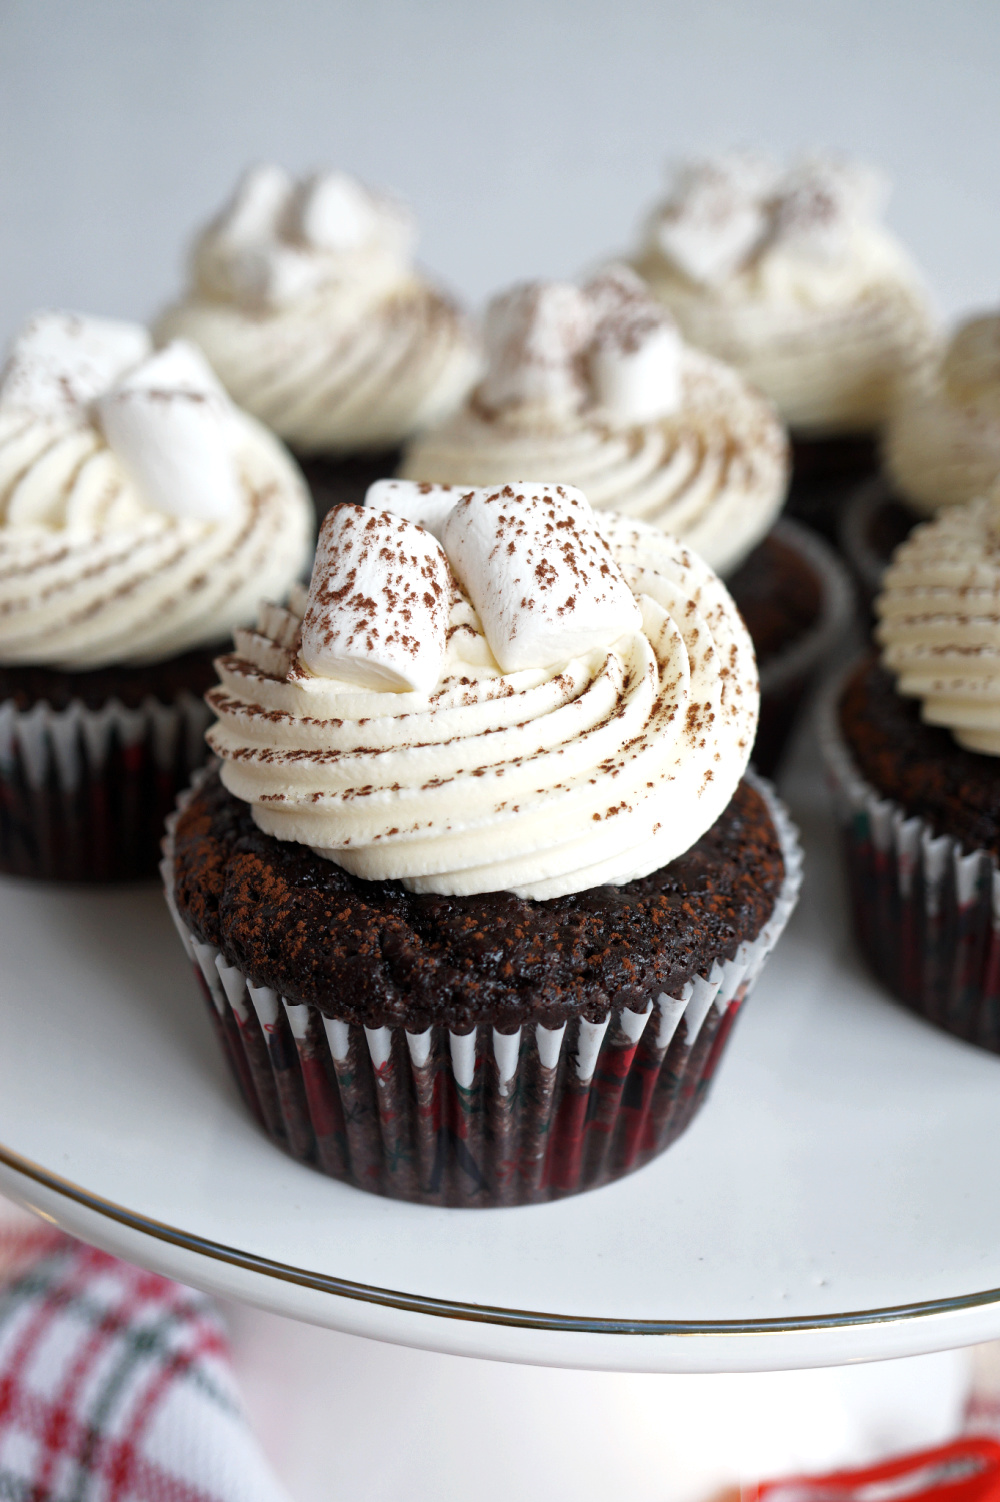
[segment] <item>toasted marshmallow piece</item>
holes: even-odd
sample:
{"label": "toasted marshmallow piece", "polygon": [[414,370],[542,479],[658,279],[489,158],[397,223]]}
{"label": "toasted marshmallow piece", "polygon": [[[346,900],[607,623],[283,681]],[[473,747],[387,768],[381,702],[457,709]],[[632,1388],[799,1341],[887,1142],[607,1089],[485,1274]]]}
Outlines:
{"label": "toasted marshmallow piece", "polygon": [[439,542],[425,529],[390,513],[359,506],[340,506],[328,514],[321,527],[302,629],[300,660],[310,672],[376,690],[430,693],[439,682],[445,661],[452,586],[448,560]]}
{"label": "toasted marshmallow piece", "polygon": [[989,314],[976,316],[965,321],[958,327],[949,344],[942,361],[941,374],[948,393],[958,402],[973,401],[987,394],[1000,395],[1000,315]]}
{"label": "toasted marshmallow piece", "polygon": [[584,292],[594,311],[597,325],[589,348],[589,373],[594,403],[610,423],[621,426],[655,420],[677,410],[681,403],[682,342],[677,326],[667,310],[654,301],[644,283],[629,267],[611,265],[585,285]]}
{"label": "toasted marshmallow piece", "polygon": [[389,512],[424,528],[440,541],[442,537],[443,528],[448,516],[461,496],[468,493],[468,488],[396,479],[374,481],[366,493],[364,505],[375,510]]}
{"label": "toasted marshmallow piece", "polygon": [[763,239],[770,225],[764,198],[773,177],[766,164],[755,158],[733,155],[689,164],[677,175],[672,196],[655,227],[655,238],[662,252],[691,280],[709,286],[721,284],[738,271]]}
{"label": "toasted marshmallow piece", "polygon": [[140,494],[150,506],[169,515],[205,521],[222,520],[236,513],[241,501],[240,480],[234,460],[234,409],[203,355],[192,345],[178,339],[141,364],[94,405],[108,444]]}
{"label": "toasted marshmallow piece", "polygon": [[478,613],[489,647],[504,673],[528,668],[553,666],[615,642],[625,633],[641,630],[641,611],[597,526],[590,506],[581,490],[566,486],[520,482],[497,489],[476,489],[462,495],[447,519],[442,536],[452,567]]}
{"label": "toasted marshmallow piece", "polygon": [[489,302],[482,330],[488,367],[477,394],[484,406],[498,412],[509,408],[532,409],[557,418],[580,409],[586,394],[576,360],[592,336],[594,321],[592,309],[582,291],[571,283],[530,282],[517,285]]}
{"label": "toasted marshmallow piece", "polygon": [[85,407],[105,392],[124,374],[148,356],[153,346],[147,330],[141,325],[59,312],[41,312],[30,319],[14,340],[0,379],[0,410],[25,410],[42,417],[67,416]]}

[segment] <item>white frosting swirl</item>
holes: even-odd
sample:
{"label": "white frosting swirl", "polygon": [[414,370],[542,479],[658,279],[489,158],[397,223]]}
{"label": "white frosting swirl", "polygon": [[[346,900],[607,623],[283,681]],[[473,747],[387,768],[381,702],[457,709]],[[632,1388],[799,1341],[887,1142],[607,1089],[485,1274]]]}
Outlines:
{"label": "white frosting swirl", "polygon": [[155,330],[160,341],[182,336],[200,345],[234,400],[302,452],[343,452],[393,446],[454,409],[474,379],[478,358],[470,324],[449,298],[419,275],[411,265],[412,226],[404,210],[340,173],[297,182],[279,168],[257,168],[243,179],[232,202],[201,236],[193,256],[193,284],[186,298],[163,314]]}
{"label": "white frosting swirl", "polygon": [[946,726],[965,749],[1000,757],[1000,491],[945,510],[933,521],[920,525],[896,551],[875,607],[880,620],[876,633],[885,666],[896,675],[899,693],[922,699],[922,716],[928,723]]}
{"label": "white frosting swirl", "polygon": [[883,437],[884,462],[896,487],[916,509],[928,514],[986,493],[1000,477],[1000,313],[972,318],[960,326],[945,349],[901,387]]}
{"label": "white frosting swirl", "polygon": [[455,583],[444,673],[433,694],[375,692],[310,674],[298,658],[302,597],[287,611],[263,607],[257,632],[237,632],[235,653],[219,661],[221,685],[207,696],[219,719],[208,735],[229,790],[252,805],[255,822],[270,834],[306,844],[356,875],[369,879],[399,878],[411,889],[456,895],[504,889],[539,900],[649,874],[688,849],[724,811],[746,767],[754,738],[759,697],[752,645],[727,590],[702,561],[660,530],[608,514],[600,525],[642,611],[642,626],[604,647],[558,665],[504,674],[491,654],[478,617]]}
{"label": "white frosting swirl", "polygon": [[[647,420],[613,419],[599,396],[575,375],[574,399],[528,406],[512,402],[498,408],[483,401],[493,371],[456,416],[411,443],[399,473],[406,478],[446,484],[493,485],[524,478],[579,486],[596,509],[615,511],[660,527],[687,543],[723,576],[736,568],[770,529],[784,501],[788,476],[788,442],[771,405],[748,387],[742,377],[709,355],[681,345],[676,354],[675,392],[666,412]],[[579,367],[578,359],[565,362],[571,376]]]}
{"label": "white frosting swirl", "polygon": [[239,500],[234,513],[217,522],[168,515],[152,507],[128,478],[98,427],[81,412],[42,417],[25,410],[0,410],[0,662],[79,669],[161,660],[195,647],[215,644],[252,617],[262,593],[282,599],[309,559],[312,509],[301,476],[279,443],[256,422],[234,414]]}
{"label": "white frosting swirl", "polygon": [[886,417],[897,380],[925,359],[933,338],[933,320],[924,286],[901,245],[874,219],[878,196],[863,169],[829,161],[807,162],[785,174],[730,159],[696,165],[680,175],[667,202],[652,214],[636,265],[656,295],[670,307],[687,339],[733,365],[775,402],[783,419],[795,430],[824,433],[870,430]]}

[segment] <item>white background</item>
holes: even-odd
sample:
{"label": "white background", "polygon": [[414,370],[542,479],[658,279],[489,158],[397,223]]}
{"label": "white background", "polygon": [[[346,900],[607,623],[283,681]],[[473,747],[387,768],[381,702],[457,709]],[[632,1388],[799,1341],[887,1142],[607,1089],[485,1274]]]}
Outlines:
{"label": "white background", "polygon": [[217,207],[248,160],[271,157],[295,168],[334,163],[396,190],[416,207],[422,227],[421,258],[471,300],[521,275],[570,275],[595,257],[628,244],[672,154],[743,143],[783,152],[832,146],[881,163],[895,183],[890,219],[922,263],[943,314],[1000,300],[1000,8],[991,0],[551,0],[354,0],[0,0],[0,338],[40,305],[145,318],[176,289],[191,228]]}

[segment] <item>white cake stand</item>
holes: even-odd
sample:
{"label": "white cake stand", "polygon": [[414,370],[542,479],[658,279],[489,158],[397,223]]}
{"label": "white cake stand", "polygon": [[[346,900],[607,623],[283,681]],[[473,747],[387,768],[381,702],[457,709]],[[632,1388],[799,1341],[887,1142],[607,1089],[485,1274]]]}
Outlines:
{"label": "white cake stand", "polygon": [[620,1183],[552,1205],[490,1211],[443,1210],[387,1201],[344,1186],[288,1159],[261,1135],[232,1088],[159,892],[56,889],[8,881],[0,889],[0,1189],[86,1240],[196,1286],[317,1324],[411,1346],[520,1362],[637,1371],[719,1371],[803,1367],[920,1353],[1000,1336],[1000,1059],[953,1040],[895,1006],[863,973],[848,941],[832,825],[815,774],[788,789],[807,847],[807,880],[800,908],[738,1025],[709,1101],[685,1137],[654,1164]]}

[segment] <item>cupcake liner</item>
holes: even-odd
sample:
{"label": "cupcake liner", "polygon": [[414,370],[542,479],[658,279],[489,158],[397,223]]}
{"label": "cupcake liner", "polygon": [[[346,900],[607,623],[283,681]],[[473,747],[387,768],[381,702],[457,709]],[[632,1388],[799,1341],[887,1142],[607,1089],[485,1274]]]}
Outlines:
{"label": "cupcake liner", "polygon": [[148,697],[139,708],[128,708],[114,698],[95,711],[77,700],[56,711],[44,700],[23,711],[10,699],[0,704],[0,870],[17,875],[66,880],[124,880],[156,874],[163,823],[179,793],[208,754],[203,738],[210,716],[202,700],[184,692],[170,705]]}
{"label": "cupcake liner", "polygon": [[858,945],[876,976],[905,1005],[944,1029],[993,1052],[1000,1052],[1000,874],[995,857],[986,850],[967,851],[952,837],[935,834],[928,822],[880,794],[859,772],[839,728],[838,705],[842,690],[856,663],[825,692],[819,711],[820,743],[845,851],[854,930]]}
{"label": "cupcake liner", "polygon": [[821,612],[814,626],[760,666],[760,714],[753,763],[765,775],[773,774],[789,739],[807,691],[828,662],[854,616],[855,600],[850,580],[832,548],[808,528],[783,516],[773,529],[774,535],[803,557],[821,581]]}
{"label": "cupcake liner", "polygon": [[[858,582],[866,606],[870,609],[881,588],[883,575],[890,558],[872,544],[870,528],[883,507],[894,505],[902,510],[904,503],[900,501],[885,478],[878,476],[859,486],[847,502],[840,520],[840,546]],[[913,511],[913,525],[922,519]]]}
{"label": "cupcake liner", "polygon": [[848,496],[858,483],[877,471],[879,458],[875,433],[833,434],[826,436],[811,436],[793,431],[790,435],[792,447],[792,475],[786,513],[804,523],[835,544],[839,517]]}
{"label": "cupcake liner", "polygon": [[[416,1034],[401,1026],[368,1028],[326,1016],[315,1007],[290,1001],[229,965],[217,949],[197,940],[181,919],[173,899],[173,835],[177,814],[169,820],[162,867],[168,904],[193,966],[219,1042],[244,1100],[270,1138],[297,1159],[361,1189],[427,1204],[473,1207],[537,1203],[584,1191],[627,1174],[659,1154],[683,1131],[704,1100],[733,1023],[796,904],[803,861],[795,828],[770,785],[747,774],[766,800],[781,842],[786,876],[771,915],[756,939],[687,984],[676,998],[660,993],[629,997],[627,1006],[612,1006],[600,1022],[578,1017],[556,1028],[527,1024],[509,1034],[484,1023],[463,1035],[438,1025]],[[178,813],[192,795],[191,789],[179,799]]]}

